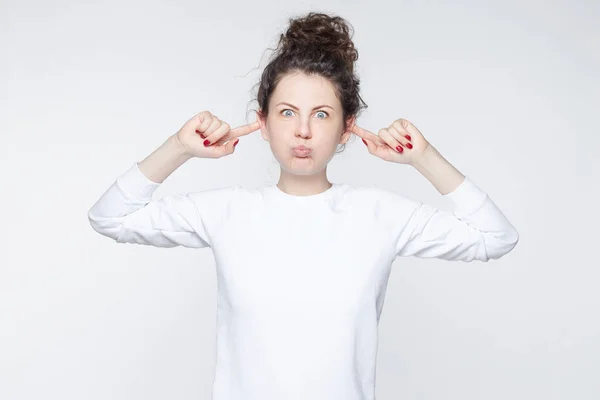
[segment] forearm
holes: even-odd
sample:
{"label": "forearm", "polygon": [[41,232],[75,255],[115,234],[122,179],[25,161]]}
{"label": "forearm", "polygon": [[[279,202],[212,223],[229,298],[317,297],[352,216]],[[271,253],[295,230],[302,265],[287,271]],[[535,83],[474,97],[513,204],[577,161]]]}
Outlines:
{"label": "forearm", "polygon": [[420,157],[412,163],[413,167],[432,183],[435,188],[443,195],[452,192],[465,180],[465,176],[461,173],[451,164],[430,144]]}
{"label": "forearm", "polygon": [[150,180],[157,183],[161,183],[179,167],[193,156],[185,152],[182,145],[178,140],[176,135],[172,135],[159,147],[138,164],[140,171]]}

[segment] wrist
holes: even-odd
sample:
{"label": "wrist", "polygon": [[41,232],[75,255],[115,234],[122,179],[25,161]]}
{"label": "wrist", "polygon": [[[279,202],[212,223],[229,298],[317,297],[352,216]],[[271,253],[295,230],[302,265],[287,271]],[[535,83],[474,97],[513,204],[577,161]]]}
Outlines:
{"label": "wrist", "polygon": [[420,171],[427,168],[428,165],[436,161],[434,160],[442,155],[429,143],[426,148],[417,156],[412,159],[411,165],[416,169]]}
{"label": "wrist", "polygon": [[193,158],[192,154],[186,146],[181,141],[178,134],[173,134],[167,141],[167,145],[177,154],[177,158],[181,159],[186,160]]}
{"label": "wrist", "polygon": [[465,178],[460,172],[439,153],[437,149],[430,145],[415,159],[412,164],[414,168],[433,184],[436,189],[443,195],[451,192],[455,190]]}

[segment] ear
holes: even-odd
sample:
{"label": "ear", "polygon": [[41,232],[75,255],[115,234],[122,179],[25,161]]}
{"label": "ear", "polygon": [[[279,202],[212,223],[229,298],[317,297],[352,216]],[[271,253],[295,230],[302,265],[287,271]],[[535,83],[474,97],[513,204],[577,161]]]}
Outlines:
{"label": "ear", "polygon": [[262,112],[263,111],[257,111],[257,119],[259,122],[261,133],[262,138],[266,141],[268,142],[269,140],[268,132],[266,126],[266,118]]}
{"label": "ear", "polygon": [[355,122],[356,118],[357,117],[353,116],[349,118],[348,117],[346,124],[347,128],[346,129],[342,134],[340,139],[339,144],[345,144],[349,139],[353,132]]}

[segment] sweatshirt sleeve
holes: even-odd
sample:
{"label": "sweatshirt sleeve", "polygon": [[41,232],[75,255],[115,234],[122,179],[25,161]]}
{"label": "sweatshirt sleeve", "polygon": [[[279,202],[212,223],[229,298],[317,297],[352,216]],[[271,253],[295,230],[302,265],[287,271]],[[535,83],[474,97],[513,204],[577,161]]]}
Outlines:
{"label": "sweatshirt sleeve", "polygon": [[169,247],[182,246],[192,248],[209,247],[218,227],[227,216],[228,202],[235,187],[207,190],[193,193],[169,195],[162,198],[153,200],[153,194],[161,184],[149,180],[140,170],[137,163],[120,176],[116,180],[95,203],[88,212],[89,222],[95,231],[120,243],[131,243],[161,247]]}
{"label": "sweatshirt sleeve", "polygon": [[510,252],[517,245],[519,238],[518,232],[485,192],[479,187],[468,176],[453,192],[443,195],[455,205],[452,212],[439,209],[423,203],[403,199],[407,213],[401,218],[400,227],[396,229],[395,250],[397,256],[414,256],[422,258],[438,258],[446,260],[470,262],[476,260],[486,262],[492,259],[497,259]]}

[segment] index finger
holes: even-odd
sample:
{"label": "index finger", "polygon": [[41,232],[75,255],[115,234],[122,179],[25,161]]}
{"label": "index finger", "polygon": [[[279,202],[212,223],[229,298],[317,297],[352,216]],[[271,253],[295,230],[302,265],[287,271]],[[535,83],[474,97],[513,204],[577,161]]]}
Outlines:
{"label": "index finger", "polygon": [[361,138],[375,142],[380,143],[380,138],[378,135],[374,134],[367,130],[362,128],[355,124],[353,129],[351,131]]}
{"label": "index finger", "polygon": [[234,128],[230,130],[229,137],[238,137],[246,135],[255,131],[259,129],[260,128],[260,124],[258,120],[254,122],[253,123]]}

